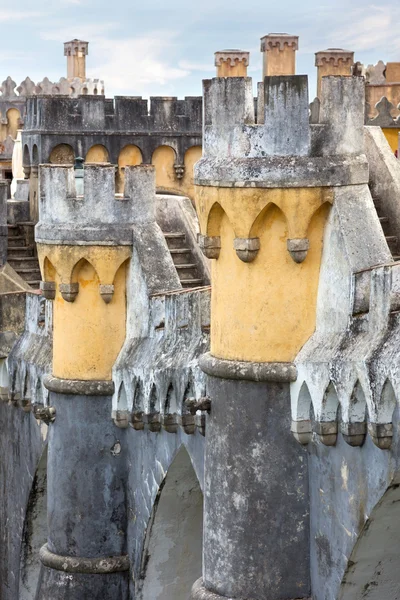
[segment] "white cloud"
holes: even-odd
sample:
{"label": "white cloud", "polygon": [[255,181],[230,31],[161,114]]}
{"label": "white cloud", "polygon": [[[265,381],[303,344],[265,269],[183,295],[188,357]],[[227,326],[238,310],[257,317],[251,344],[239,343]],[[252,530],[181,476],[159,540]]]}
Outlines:
{"label": "white cloud", "polygon": [[13,22],[21,20],[32,19],[30,18],[41,17],[45,14],[40,12],[35,11],[0,11],[0,22]]}
{"label": "white cloud", "polygon": [[179,63],[175,66],[165,57],[173,55],[174,44],[173,35],[162,32],[154,32],[141,37],[122,39],[112,39],[104,37],[92,38],[91,45],[91,52],[92,56],[91,63],[95,65],[88,70],[88,76],[104,79],[107,93],[127,93],[143,95],[147,95],[155,86],[167,88],[175,80],[184,78],[190,74],[190,69]]}

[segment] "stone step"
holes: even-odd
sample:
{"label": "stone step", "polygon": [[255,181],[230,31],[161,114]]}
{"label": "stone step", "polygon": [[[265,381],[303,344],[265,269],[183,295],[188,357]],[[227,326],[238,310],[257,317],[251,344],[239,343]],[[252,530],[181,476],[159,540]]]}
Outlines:
{"label": "stone step", "polygon": [[175,249],[170,249],[170,253],[172,257],[173,261],[175,265],[188,263],[192,257],[192,254],[190,248],[179,248]]}
{"label": "stone step", "polygon": [[164,236],[167,243],[169,249],[182,249],[184,246],[186,237],[184,233],[178,232],[174,233],[164,233]]}
{"label": "stone step", "polygon": [[184,271],[189,270],[195,269],[196,268],[196,264],[192,263],[186,263],[184,264],[179,264],[175,265],[178,272],[184,270]]}
{"label": "stone step", "polygon": [[39,268],[39,264],[37,258],[32,256],[28,256],[24,257],[9,257],[8,263],[17,271],[22,268],[35,268],[37,271]]}
{"label": "stone step", "polygon": [[28,257],[33,256],[33,248],[28,246],[18,246],[12,247],[12,246],[7,249],[9,259],[10,258],[19,257]]}
{"label": "stone step", "polygon": [[388,234],[385,238],[387,242],[388,245],[391,246],[397,245],[398,240],[397,236],[389,235]]}
{"label": "stone step", "polygon": [[25,237],[23,236],[8,236],[8,245],[9,247],[13,247],[17,246],[20,247],[25,245]]}
{"label": "stone step", "polygon": [[34,289],[40,289],[40,280],[36,280],[30,281],[26,280],[26,284],[27,283]]}
{"label": "stone step", "polygon": [[41,279],[41,274],[39,268],[19,268],[14,270],[26,281],[36,281]]}
{"label": "stone step", "polygon": [[182,286],[186,288],[189,287],[199,287],[203,285],[203,279],[181,279],[180,281]]}

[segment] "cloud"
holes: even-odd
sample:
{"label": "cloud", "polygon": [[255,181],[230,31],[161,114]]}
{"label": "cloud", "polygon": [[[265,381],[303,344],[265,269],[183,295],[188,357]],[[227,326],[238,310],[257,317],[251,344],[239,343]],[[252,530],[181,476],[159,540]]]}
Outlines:
{"label": "cloud", "polygon": [[[91,41],[93,67],[88,70],[88,76],[104,79],[107,93],[134,93],[140,95],[146,95],[158,87],[168,88],[176,80],[186,78],[190,73],[190,69],[179,63],[176,66],[170,63],[173,58],[175,45],[173,39],[173,34],[161,32],[155,32],[141,37],[122,39],[112,39],[104,37],[99,37]],[[166,55],[171,57],[168,62]]]}
{"label": "cloud", "polygon": [[43,17],[45,13],[34,11],[0,11],[0,23],[5,22],[12,22],[29,19],[37,17]]}

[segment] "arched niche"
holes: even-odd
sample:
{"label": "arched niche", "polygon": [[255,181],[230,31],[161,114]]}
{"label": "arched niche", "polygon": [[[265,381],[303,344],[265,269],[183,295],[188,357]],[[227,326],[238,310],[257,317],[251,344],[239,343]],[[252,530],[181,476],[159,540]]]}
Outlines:
{"label": "arched niche", "polygon": [[147,530],[142,559],[141,578],[138,583],[138,600],[188,600],[193,582],[200,577],[202,572],[203,496],[187,450],[182,446],[173,461],[161,486],[155,502],[152,515]]}
{"label": "arched niche", "polygon": [[184,158],[185,172],[183,182],[185,190],[185,194],[194,200],[194,166],[197,161],[201,159],[202,153],[202,146],[191,146],[185,153]]}
{"label": "arched niche", "polygon": [[393,600],[400,597],[400,557],[399,550],[400,528],[400,484],[390,486],[378,504],[376,505],[361,532],[348,562],[347,570],[342,581],[338,600]]}
{"label": "arched niche", "polygon": [[109,163],[109,154],[107,148],[104,146],[99,144],[91,147],[88,151],[86,155],[85,162],[88,163]]}
{"label": "arched niche", "polygon": [[74,150],[70,145],[66,144],[59,144],[53,148],[50,154],[49,161],[52,164],[66,164],[73,165],[75,156],[74,155]]}
{"label": "arched niche", "polygon": [[124,168],[127,166],[136,166],[142,164],[142,154],[140,148],[134,145],[126,145],[120,152],[118,158],[118,169],[116,181],[116,187],[117,193],[123,193],[124,187]]}
{"label": "arched niche", "polygon": [[33,481],[26,512],[22,539],[20,561],[19,600],[34,600],[37,598],[36,593],[40,576],[41,564],[39,557],[39,550],[47,541],[47,445],[43,452]]}
{"label": "arched niche", "polygon": [[11,108],[6,112],[7,122],[7,136],[11,136],[11,138],[15,140],[17,136],[17,131],[20,127],[20,118],[21,116],[19,110],[15,108]]}
{"label": "arched niche", "polygon": [[164,191],[173,190],[179,187],[175,177],[174,165],[176,158],[175,152],[173,148],[169,146],[159,146],[154,152],[152,156],[152,163],[155,167],[156,171],[156,185],[157,191]]}

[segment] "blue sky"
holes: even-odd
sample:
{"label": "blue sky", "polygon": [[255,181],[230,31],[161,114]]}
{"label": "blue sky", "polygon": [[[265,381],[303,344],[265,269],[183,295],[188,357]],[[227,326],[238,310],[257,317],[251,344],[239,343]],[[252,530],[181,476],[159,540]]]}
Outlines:
{"label": "blue sky", "polygon": [[247,0],[243,2],[223,0],[156,0],[46,0],[18,0],[12,9],[10,0],[0,0],[0,21],[2,44],[0,59],[0,81],[11,75],[18,84],[28,75],[37,82],[46,76],[54,82],[66,74],[66,59],[63,55],[63,42],[76,37],[90,42],[87,63],[88,76],[105,79],[106,95],[175,95],[179,97],[201,94],[201,80],[215,75],[213,52],[226,48],[240,48],[251,52],[249,75],[256,81],[261,79],[261,54],[259,48],[259,38],[270,32],[285,32],[300,35],[300,48],[297,54],[297,73],[308,73],[310,82],[310,96],[315,97],[316,71],[314,64],[314,52],[330,47],[341,47],[355,51],[356,59],[366,64],[384,61],[400,61],[400,15],[397,2],[393,0],[380,4],[366,4],[360,0],[338,0],[319,4],[310,0],[273,2],[266,0]]}

